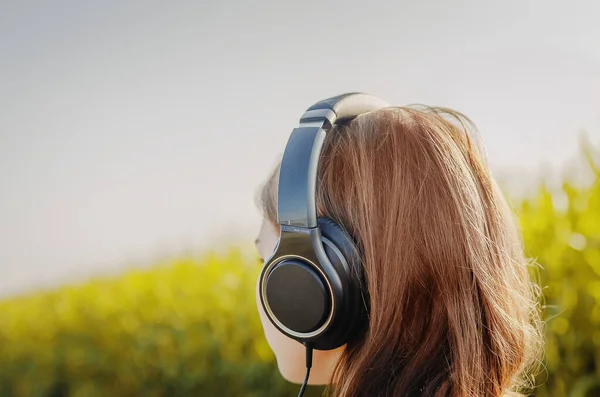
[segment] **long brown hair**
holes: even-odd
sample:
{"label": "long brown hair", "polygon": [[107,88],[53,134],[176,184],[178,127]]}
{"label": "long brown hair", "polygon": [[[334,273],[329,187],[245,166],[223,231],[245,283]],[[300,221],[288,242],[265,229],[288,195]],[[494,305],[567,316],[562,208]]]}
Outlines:
{"label": "long brown hair", "polygon": [[[336,220],[356,241],[363,256],[363,270],[371,308],[366,332],[348,344],[334,371],[329,390],[341,397],[374,396],[501,396],[526,391],[531,382],[526,370],[538,360],[542,344],[541,329],[535,284],[531,282],[519,232],[514,216],[490,172],[481,143],[476,139],[474,125],[464,116],[451,110],[438,108],[389,108],[359,116],[347,125],[337,127],[327,135],[319,167],[317,194],[318,214]],[[276,193],[278,172],[274,172],[262,191],[262,199],[266,217],[276,225]]]}

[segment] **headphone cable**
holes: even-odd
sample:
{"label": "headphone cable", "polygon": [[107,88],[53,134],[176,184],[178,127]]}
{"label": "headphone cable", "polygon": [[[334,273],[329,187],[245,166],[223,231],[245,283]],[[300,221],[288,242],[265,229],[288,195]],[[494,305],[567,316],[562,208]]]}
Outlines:
{"label": "headphone cable", "polygon": [[312,356],[313,350],[312,346],[309,341],[304,343],[304,344],[306,348],[306,375],[303,383],[299,392],[298,397],[302,397],[306,388],[310,374],[310,370],[312,366]]}

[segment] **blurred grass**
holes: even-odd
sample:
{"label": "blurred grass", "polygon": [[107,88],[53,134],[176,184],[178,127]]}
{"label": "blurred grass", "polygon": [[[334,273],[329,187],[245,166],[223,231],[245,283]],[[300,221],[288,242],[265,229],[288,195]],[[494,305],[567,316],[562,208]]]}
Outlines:
{"label": "blurred grass", "polygon": [[226,256],[211,255],[197,260],[189,259],[143,271],[131,271],[119,277],[96,280],[77,286],[67,287],[51,292],[36,293],[0,303],[0,396],[67,396],[79,397],[112,396],[240,396],[294,395],[299,388],[283,381],[277,371],[272,354],[264,338],[256,310],[254,284],[260,268],[236,249]]}
{"label": "blurred grass", "polygon": [[585,172],[591,176],[591,184],[585,187],[576,186],[566,177],[559,189],[551,189],[543,184],[534,196],[521,202],[517,211],[520,216],[526,253],[530,257],[535,259],[542,266],[540,284],[543,288],[547,328],[546,357],[544,363],[546,370],[537,377],[539,386],[536,396],[562,396],[583,397],[600,396],[600,169],[598,162],[600,152],[588,143],[583,142],[582,157],[586,165]]}
{"label": "blurred grass", "polygon": [[[202,258],[186,258],[146,270],[130,271],[118,277],[92,280],[82,284],[0,301],[0,397],[191,396],[288,396],[297,394],[298,386],[283,381],[276,368],[274,358],[264,338],[256,310],[254,287],[259,270],[256,262],[235,248],[227,255],[208,255]],[[527,254],[540,264],[547,326],[547,345],[543,371],[538,375],[536,397],[565,396],[583,397],[600,396],[600,171],[595,161],[599,154],[590,144],[581,149],[593,182],[589,186],[577,187],[566,179],[558,191],[542,185],[535,195],[517,204]],[[319,396],[322,388],[311,388],[306,396]]]}

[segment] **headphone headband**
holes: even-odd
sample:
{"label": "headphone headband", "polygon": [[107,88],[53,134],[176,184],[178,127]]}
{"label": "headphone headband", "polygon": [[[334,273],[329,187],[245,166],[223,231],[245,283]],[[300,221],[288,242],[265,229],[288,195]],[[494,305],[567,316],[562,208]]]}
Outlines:
{"label": "headphone headband", "polygon": [[286,147],[281,165],[278,192],[278,223],[283,226],[290,226],[304,228],[317,228],[316,201],[316,188],[318,163],[326,133],[335,125],[347,122],[362,114],[389,106],[385,101],[371,95],[363,93],[347,93],[320,101],[309,108],[300,119],[300,125],[293,130]]}

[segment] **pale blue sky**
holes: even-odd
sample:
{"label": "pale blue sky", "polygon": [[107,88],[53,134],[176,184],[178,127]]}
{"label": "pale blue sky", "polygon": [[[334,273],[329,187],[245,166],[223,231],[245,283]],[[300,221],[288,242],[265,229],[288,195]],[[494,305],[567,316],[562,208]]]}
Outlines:
{"label": "pale blue sky", "polygon": [[161,2],[13,1],[0,3],[0,295],[118,269],[188,249],[199,250],[236,238],[252,240],[260,219],[253,200],[255,190],[282,152],[288,136],[304,109],[319,99],[348,91],[367,91],[397,105],[417,102],[452,107],[469,115],[481,130],[493,171],[525,180],[538,174],[540,169],[554,170],[577,153],[577,133],[586,128],[594,142],[600,142],[600,1],[444,1],[246,2],[237,4],[197,1]]}

